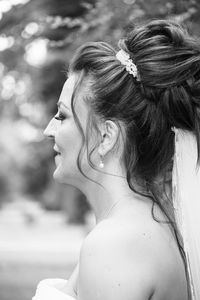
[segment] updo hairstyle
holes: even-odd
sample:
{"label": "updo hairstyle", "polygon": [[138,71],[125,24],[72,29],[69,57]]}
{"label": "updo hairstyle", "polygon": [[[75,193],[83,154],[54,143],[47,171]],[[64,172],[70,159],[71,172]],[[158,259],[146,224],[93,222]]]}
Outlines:
{"label": "updo hairstyle", "polygon": [[[170,214],[170,199],[165,197],[166,179],[171,173],[174,151],[174,133],[172,129],[174,127],[193,132],[196,136],[198,148],[198,161],[200,157],[200,44],[198,40],[188,34],[187,30],[175,22],[167,20],[157,20],[136,27],[130,31],[126,38],[120,40],[119,47],[128,53],[139,71],[140,82],[127,72],[125,68],[116,57],[117,51],[107,43],[101,42],[88,43],[79,48],[72,61],[70,67],[70,72],[79,74],[78,86],[88,85],[90,92],[85,94],[85,99],[89,106],[92,113],[92,128],[97,128],[95,121],[95,115],[105,120],[112,120],[119,125],[123,124],[125,134],[122,160],[126,170],[127,182],[132,190],[152,199],[152,214],[154,219],[154,206],[156,202],[167,217],[174,231],[179,247],[184,259],[184,253],[173,217],[173,206]],[[88,138],[91,126],[91,118],[89,123],[86,137],[74,109],[72,101],[74,115],[83,137],[83,145],[87,144],[88,160],[92,166],[90,158],[94,150],[88,148]],[[81,149],[78,161],[78,165],[81,171]],[[141,187],[137,191],[135,183]]]}
{"label": "updo hairstyle", "polygon": [[90,91],[85,97],[93,114],[102,118],[112,120],[123,125],[125,129],[124,148],[122,160],[127,171],[127,182],[134,191],[134,182],[139,182],[143,191],[150,196],[160,205],[160,194],[158,187],[162,186],[171,167],[174,153],[174,138],[173,127],[193,131],[196,136],[198,145],[198,153],[200,153],[200,43],[177,23],[167,20],[157,20],[144,25],[136,27],[131,31],[125,39],[120,40],[119,47],[129,53],[139,72],[140,81],[136,80],[117,59],[115,49],[105,42],[94,42],[88,43],[79,48],[72,61],[70,67],[70,72],[79,74],[79,85],[88,79],[88,85],[90,85]]}

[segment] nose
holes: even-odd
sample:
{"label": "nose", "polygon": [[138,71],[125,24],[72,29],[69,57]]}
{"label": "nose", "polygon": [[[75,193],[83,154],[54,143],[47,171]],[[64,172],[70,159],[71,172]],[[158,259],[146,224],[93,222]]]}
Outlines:
{"label": "nose", "polygon": [[55,122],[56,124],[55,120],[56,121],[53,117],[48,124],[44,131],[44,134],[46,137],[53,138],[55,137],[56,130],[56,126]]}

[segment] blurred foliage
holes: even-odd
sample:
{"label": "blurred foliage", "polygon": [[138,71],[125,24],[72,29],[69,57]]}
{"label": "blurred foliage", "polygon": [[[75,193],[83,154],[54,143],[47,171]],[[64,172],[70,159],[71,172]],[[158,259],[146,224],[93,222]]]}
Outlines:
{"label": "blurred foliage", "polygon": [[88,207],[81,198],[80,191],[74,194],[61,187],[62,192],[58,194],[58,189],[52,179],[52,174],[54,167],[52,148],[49,142],[44,140],[42,132],[48,121],[55,112],[57,100],[66,77],[65,70],[76,48],[85,42],[102,40],[111,43],[117,47],[117,42],[130,27],[134,23],[139,23],[154,18],[172,18],[184,23],[195,35],[200,36],[200,2],[196,0],[115,0],[23,0],[19,1],[9,0],[0,0],[0,102],[1,132],[0,151],[1,155],[0,188],[1,201],[9,199],[15,199],[16,195],[24,194],[38,201],[42,201],[47,208],[61,209],[66,197],[80,199],[71,203],[71,212],[71,218],[82,220],[86,210],[80,207]]}

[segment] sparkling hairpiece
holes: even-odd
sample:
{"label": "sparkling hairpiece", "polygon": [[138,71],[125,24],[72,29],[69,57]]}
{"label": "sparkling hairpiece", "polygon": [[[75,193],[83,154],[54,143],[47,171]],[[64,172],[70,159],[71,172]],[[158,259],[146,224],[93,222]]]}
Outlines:
{"label": "sparkling hairpiece", "polygon": [[130,55],[122,49],[118,51],[116,55],[116,58],[120,61],[122,65],[124,65],[129,74],[133,75],[134,79],[135,77],[137,81],[140,81],[139,75],[138,73],[137,66],[135,65],[130,57]]}

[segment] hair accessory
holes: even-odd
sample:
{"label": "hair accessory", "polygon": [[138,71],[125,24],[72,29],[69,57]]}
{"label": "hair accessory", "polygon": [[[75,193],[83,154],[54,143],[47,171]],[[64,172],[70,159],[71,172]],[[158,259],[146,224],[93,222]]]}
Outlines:
{"label": "hair accessory", "polygon": [[130,55],[122,49],[118,51],[116,55],[116,58],[120,61],[122,65],[124,65],[129,74],[133,75],[134,79],[135,77],[137,81],[140,81],[139,75],[138,73],[137,66],[135,65],[130,57]]}

